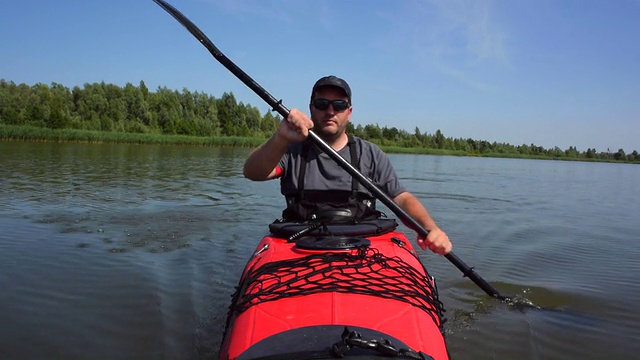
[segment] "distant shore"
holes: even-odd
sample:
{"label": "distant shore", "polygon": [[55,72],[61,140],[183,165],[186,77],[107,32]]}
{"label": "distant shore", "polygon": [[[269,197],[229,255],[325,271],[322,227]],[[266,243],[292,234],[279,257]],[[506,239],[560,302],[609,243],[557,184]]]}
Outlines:
{"label": "distant shore", "polygon": [[[21,126],[4,125],[0,124],[0,141],[64,142],[91,143],[155,144],[193,146],[253,148],[258,146],[264,142],[265,138],[230,136],[198,137],[194,136],[129,133],[82,130],[74,129],[55,129]],[[640,162],[613,160],[542,156],[538,156],[509,153],[494,153],[472,154],[457,150],[432,149],[421,147],[406,147],[382,145],[379,144],[382,150],[388,153],[433,155],[505,158],[576,161],[623,163],[640,163]]]}

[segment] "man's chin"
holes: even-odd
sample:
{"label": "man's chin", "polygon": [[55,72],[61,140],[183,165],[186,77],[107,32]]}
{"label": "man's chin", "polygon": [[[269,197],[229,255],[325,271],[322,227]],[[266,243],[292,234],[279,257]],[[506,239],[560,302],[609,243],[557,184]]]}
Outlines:
{"label": "man's chin", "polygon": [[314,129],[318,136],[322,138],[322,139],[326,141],[331,140],[338,138],[340,134],[339,133],[338,129],[336,129],[332,127],[315,127]]}

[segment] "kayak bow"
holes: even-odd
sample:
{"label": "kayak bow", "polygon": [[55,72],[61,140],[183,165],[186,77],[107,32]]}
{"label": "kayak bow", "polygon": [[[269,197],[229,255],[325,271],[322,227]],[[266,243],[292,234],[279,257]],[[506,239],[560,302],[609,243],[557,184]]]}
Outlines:
{"label": "kayak bow", "polygon": [[[409,359],[449,359],[443,332],[443,306],[439,300],[434,278],[429,275],[404,234],[394,231],[395,220],[385,219],[376,221],[387,224],[384,234],[361,236],[323,235],[327,230],[318,229],[290,242],[282,233],[293,234],[297,229],[271,226],[272,231],[281,234],[264,237],[246,266],[232,301],[219,359],[312,359],[343,357],[390,357]],[[340,227],[329,225],[328,231],[340,233]]]}

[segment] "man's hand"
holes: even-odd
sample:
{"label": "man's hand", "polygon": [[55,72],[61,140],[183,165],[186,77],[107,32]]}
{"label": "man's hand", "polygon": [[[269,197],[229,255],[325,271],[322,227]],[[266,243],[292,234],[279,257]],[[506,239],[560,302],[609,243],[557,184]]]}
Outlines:
{"label": "man's hand", "polygon": [[426,238],[418,238],[417,241],[418,245],[424,250],[428,248],[435,253],[439,254],[444,255],[448,253],[452,250],[452,244],[449,239],[446,233],[439,228],[436,228],[431,230]]}
{"label": "man's hand", "polygon": [[286,141],[287,143],[300,142],[307,138],[309,129],[312,129],[314,125],[312,120],[305,114],[294,108],[290,110],[289,116],[281,122],[280,126],[277,132],[277,136]]}

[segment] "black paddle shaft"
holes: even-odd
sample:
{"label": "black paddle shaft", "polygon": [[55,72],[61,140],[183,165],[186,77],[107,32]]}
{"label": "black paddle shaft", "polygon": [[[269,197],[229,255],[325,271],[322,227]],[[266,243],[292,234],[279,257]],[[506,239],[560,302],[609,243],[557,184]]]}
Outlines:
{"label": "black paddle shaft", "polygon": [[[152,0],[170,14],[207,48],[213,56],[217,60],[253,91],[285,119],[289,116],[289,110],[281,102],[276,99],[234,63],[223,54],[199,28],[178,10],[163,0]],[[312,140],[316,144],[345,170],[356,179],[391,210],[422,237],[428,236],[428,231],[366,177],[362,174],[310,129],[309,136]],[[451,262],[467,277],[471,280],[490,296],[503,300],[510,300],[502,295],[471,268],[450,251],[445,257]]]}

